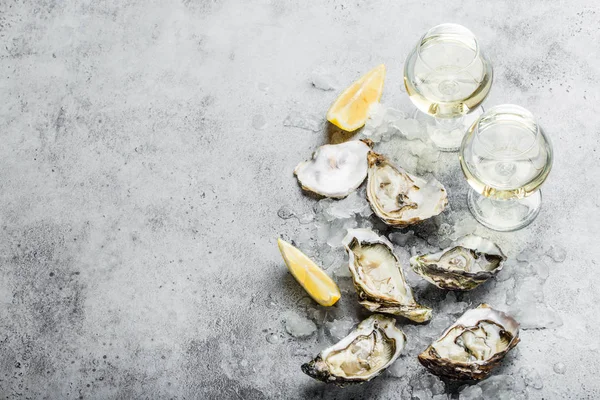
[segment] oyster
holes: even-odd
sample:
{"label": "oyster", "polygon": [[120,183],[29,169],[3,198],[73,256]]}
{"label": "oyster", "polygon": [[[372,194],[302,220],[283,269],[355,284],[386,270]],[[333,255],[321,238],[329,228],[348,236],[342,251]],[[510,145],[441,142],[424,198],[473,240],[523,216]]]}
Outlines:
{"label": "oyster", "polygon": [[302,162],[296,166],[294,172],[303,189],[326,197],[343,198],[360,186],[366,177],[368,168],[367,155],[373,144],[370,140],[355,140],[333,145],[326,145],[319,147],[313,155],[312,160]]}
{"label": "oyster", "polygon": [[402,169],[391,164],[386,157],[380,154],[370,151],[367,156],[368,166],[367,198],[375,214],[387,224],[396,227],[404,227],[424,220],[441,213],[448,203],[446,190],[442,184],[434,178],[428,181],[424,179],[410,174]]}
{"label": "oyster", "polygon": [[343,239],[343,243],[349,255],[349,266],[355,287],[362,305],[371,311],[403,316],[417,322],[424,322],[430,320],[432,311],[430,308],[420,305],[415,301],[412,291],[405,280],[402,268],[397,257],[393,252],[393,246],[386,238],[380,237],[370,229],[349,229],[347,236]]}
{"label": "oyster", "polygon": [[468,235],[455,242],[453,246],[437,253],[411,257],[410,263],[414,271],[431,283],[442,289],[457,290],[471,290],[487,280],[501,270],[506,257],[498,246],[489,240],[475,235]]}
{"label": "oyster", "polygon": [[398,358],[404,347],[406,338],[403,332],[395,326],[395,320],[391,317],[375,314],[362,321],[357,328],[337,343],[321,352],[315,359],[302,365],[302,371],[315,379],[328,383],[334,383],[341,386],[352,383],[360,383],[371,380],[382,372]]}
{"label": "oyster", "polygon": [[516,346],[519,341],[519,324],[510,316],[494,309],[486,304],[482,304],[478,307],[467,311],[452,325],[442,334],[441,338],[436,341],[418,356],[419,362],[436,375],[454,380],[480,380],[486,378],[494,367],[500,362],[509,350]]}

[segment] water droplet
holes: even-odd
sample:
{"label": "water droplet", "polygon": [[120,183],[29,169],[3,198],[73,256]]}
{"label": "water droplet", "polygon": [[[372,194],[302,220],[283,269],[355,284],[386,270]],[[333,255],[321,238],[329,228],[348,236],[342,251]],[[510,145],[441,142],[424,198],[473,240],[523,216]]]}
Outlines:
{"label": "water droplet", "polygon": [[558,374],[565,374],[566,370],[566,365],[560,362],[558,363],[556,363],[553,368],[554,372]]}
{"label": "water droplet", "polygon": [[294,217],[296,215],[295,214],[288,205],[284,205],[279,209],[277,213],[280,218],[285,219],[289,219]]}
{"label": "water droplet", "polygon": [[278,344],[282,342],[283,341],[283,337],[280,333],[276,332],[272,333],[268,333],[266,336],[267,343],[268,342],[272,344]]}

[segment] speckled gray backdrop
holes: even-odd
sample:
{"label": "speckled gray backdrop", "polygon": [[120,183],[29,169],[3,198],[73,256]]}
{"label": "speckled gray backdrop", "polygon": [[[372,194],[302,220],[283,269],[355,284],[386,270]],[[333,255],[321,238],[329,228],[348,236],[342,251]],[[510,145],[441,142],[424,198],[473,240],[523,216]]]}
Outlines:
{"label": "speckled gray backdrop", "polygon": [[[401,89],[403,60],[419,35],[432,25],[450,21],[465,24],[476,33],[495,67],[495,81],[487,106],[510,101],[524,106],[536,114],[555,144],[556,162],[544,190],[544,207],[536,223],[520,233],[523,248],[560,244],[568,250],[565,263],[554,265],[546,286],[546,299],[562,316],[566,326],[583,322],[587,330],[575,330],[570,341],[598,341],[599,185],[600,12],[597,1],[350,1],[121,1],[0,1],[0,304],[0,397],[10,398],[197,398],[201,399],[400,398],[398,381],[388,376],[345,391],[314,382],[299,370],[307,355],[321,349],[315,339],[299,343],[293,337],[275,345],[265,341],[265,332],[282,331],[281,312],[294,308],[303,293],[284,268],[275,241],[280,234],[292,239],[304,228],[295,220],[280,220],[276,212],[284,203],[298,210],[310,210],[315,200],[302,195],[292,175],[293,167],[327,139],[326,134],[282,126],[284,118],[293,111],[323,116],[336,93],[316,90],[309,83],[310,72],[321,66],[335,73],[344,85],[380,62],[388,66],[384,101],[408,112],[411,104]],[[533,398],[599,398],[598,351],[579,351],[547,330],[524,332],[518,362],[538,366],[545,389],[531,393]],[[566,375],[552,375],[552,365],[559,360],[566,364]],[[464,202],[464,190],[450,200]],[[264,129],[252,127],[264,118]],[[450,181],[462,179],[457,170]]]}

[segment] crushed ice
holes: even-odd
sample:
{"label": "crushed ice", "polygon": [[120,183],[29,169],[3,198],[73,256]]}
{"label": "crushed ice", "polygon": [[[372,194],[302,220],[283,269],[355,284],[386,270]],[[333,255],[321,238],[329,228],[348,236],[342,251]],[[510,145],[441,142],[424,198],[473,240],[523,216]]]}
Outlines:
{"label": "crushed ice", "polygon": [[333,90],[339,87],[339,84],[334,74],[321,67],[319,67],[312,72],[311,77],[311,82],[314,87],[321,90],[328,91]]}
{"label": "crushed ice", "polygon": [[332,340],[336,342],[340,340],[349,334],[352,330],[355,324],[354,320],[348,319],[340,319],[331,321],[324,323],[327,330],[328,335],[330,336]]}
{"label": "crushed ice", "polygon": [[283,315],[285,328],[288,333],[292,336],[298,338],[305,338],[311,336],[317,329],[317,328],[314,322],[308,319],[301,316],[297,313],[293,311],[288,311]]}
{"label": "crushed ice", "polygon": [[293,112],[283,121],[283,125],[287,127],[294,127],[315,132],[319,132],[322,128],[323,122],[322,118],[309,114],[305,114],[297,112]]}
{"label": "crushed ice", "polygon": [[[286,320],[286,331],[301,332],[308,331],[324,346],[338,341],[347,335],[360,320],[352,310],[362,309],[356,304],[347,256],[340,242],[350,228],[367,227],[387,236],[394,245],[410,284],[418,297],[435,310],[431,323],[423,325],[413,325],[404,321],[399,323],[407,338],[406,347],[399,360],[389,367],[385,374],[404,383],[401,394],[403,398],[439,400],[458,396],[461,400],[506,399],[529,399],[529,391],[543,389],[543,383],[536,369],[527,367],[500,374],[496,373],[476,384],[446,389],[442,381],[425,370],[415,357],[424,350],[467,310],[485,302],[514,316],[524,329],[558,328],[563,324],[560,316],[546,303],[543,288],[549,273],[549,266],[542,260],[544,255],[558,264],[566,259],[566,252],[560,247],[552,246],[543,254],[531,250],[522,251],[517,257],[511,256],[497,277],[469,292],[440,291],[416,275],[407,265],[410,256],[438,251],[449,246],[460,237],[473,233],[487,236],[494,235],[478,224],[466,209],[453,210],[449,207],[445,213],[421,224],[404,229],[390,229],[374,215],[366,199],[365,184],[342,200],[322,199],[315,203],[313,211],[297,237],[296,244],[332,275],[344,295],[335,307],[326,308],[318,306],[309,298],[303,299],[307,318],[294,316]],[[375,142],[376,150],[379,142],[386,142],[384,153],[389,154],[407,171],[421,175],[443,171],[441,155],[431,144],[423,127],[415,120],[392,108],[377,103],[370,111],[370,117],[361,133]],[[314,129],[321,122],[296,119],[291,115],[283,125]],[[508,253],[516,253],[517,245],[492,238]],[[292,209],[282,207],[278,213],[281,218],[298,218]],[[553,367],[556,374],[564,374],[565,364],[558,363]],[[311,79],[315,86],[327,87],[326,80],[320,81],[314,75]],[[512,352],[512,357],[518,357],[518,348]]]}
{"label": "crushed ice", "polygon": [[527,389],[527,385],[524,378],[518,375],[493,375],[475,385],[465,387],[460,391],[459,400],[475,400],[498,399],[505,399],[524,400],[530,398]]}
{"label": "crushed ice", "polygon": [[507,285],[506,298],[506,303],[508,307],[508,311],[520,324],[522,329],[532,329],[555,328],[562,325],[562,318],[546,303],[543,289],[545,282],[549,275],[549,271],[548,267],[540,257],[530,252],[524,252],[519,255],[516,262],[507,262],[504,268],[507,270],[502,279],[505,279],[508,274],[512,276],[502,283]]}
{"label": "crushed ice", "polygon": [[553,245],[547,250],[546,255],[550,257],[553,261],[557,263],[561,263],[565,261],[566,257],[566,250],[559,246]]}

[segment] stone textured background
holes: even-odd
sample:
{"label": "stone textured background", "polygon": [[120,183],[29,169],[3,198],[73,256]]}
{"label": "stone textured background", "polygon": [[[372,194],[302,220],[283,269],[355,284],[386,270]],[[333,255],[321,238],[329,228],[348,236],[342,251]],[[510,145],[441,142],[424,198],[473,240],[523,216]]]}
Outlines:
{"label": "stone textured background", "polygon": [[[559,338],[550,330],[524,332],[517,363],[535,366],[543,377],[545,389],[531,393],[532,399],[600,398],[598,351],[574,348],[573,342],[598,341],[599,298],[600,118],[598,114],[600,67],[600,9],[595,1],[349,1],[122,1],[0,1],[0,323],[0,394],[1,398],[224,398],[228,399],[399,398],[398,380],[386,375],[366,385],[342,390],[326,386],[305,376],[298,367],[323,347],[316,338],[302,341],[286,336],[281,343],[270,344],[264,336],[283,331],[281,313],[294,309],[304,294],[286,271],[275,242],[278,235],[293,238],[305,228],[295,220],[280,220],[276,211],[284,204],[298,210],[310,210],[315,200],[303,195],[291,173],[295,165],[328,139],[326,133],[283,127],[284,118],[293,111],[323,116],[336,94],[312,88],[309,74],[320,65],[335,73],[344,86],[380,62],[389,67],[383,102],[409,112],[411,106],[402,88],[402,65],[410,49],[425,29],[442,22],[460,22],[475,31],[495,68],[495,81],[486,106],[508,102],[524,105],[537,116],[554,143],[556,159],[544,192],[544,208],[535,223],[518,234],[518,247],[540,249],[556,243],[568,250],[565,263],[552,265],[545,298],[564,319],[563,333],[575,326],[570,339]],[[463,180],[456,168],[444,182],[451,190]],[[561,360],[566,366],[566,375],[553,374],[552,365]],[[451,200],[459,208],[466,192],[459,189]],[[265,129],[252,127],[264,117]]]}

